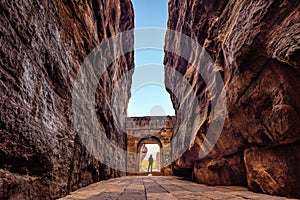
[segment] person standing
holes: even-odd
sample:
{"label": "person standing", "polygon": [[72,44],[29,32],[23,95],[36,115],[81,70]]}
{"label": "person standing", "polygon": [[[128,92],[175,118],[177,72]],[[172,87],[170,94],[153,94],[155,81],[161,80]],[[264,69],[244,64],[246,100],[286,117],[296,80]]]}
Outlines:
{"label": "person standing", "polygon": [[151,173],[152,171],[153,159],[152,154],[151,154],[148,160],[148,164],[149,162],[148,167],[148,173],[150,168],[151,168]]}

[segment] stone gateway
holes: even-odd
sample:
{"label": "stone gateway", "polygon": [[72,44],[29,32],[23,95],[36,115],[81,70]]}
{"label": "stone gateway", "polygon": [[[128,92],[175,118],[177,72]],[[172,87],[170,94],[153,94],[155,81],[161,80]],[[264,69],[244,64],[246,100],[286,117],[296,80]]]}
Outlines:
{"label": "stone gateway", "polygon": [[140,172],[140,164],[141,160],[145,157],[145,152],[141,150],[145,148],[145,144],[157,144],[162,149],[164,149],[163,154],[161,150],[159,154],[157,155],[159,162],[157,166],[161,167],[160,173],[164,175],[171,175],[171,168],[168,164],[171,158],[171,150],[169,146],[173,132],[173,125],[175,121],[175,116],[149,116],[147,117],[131,117],[127,118],[126,123],[127,145],[128,156],[127,157],[127,169],[128,175],[132,175]]}

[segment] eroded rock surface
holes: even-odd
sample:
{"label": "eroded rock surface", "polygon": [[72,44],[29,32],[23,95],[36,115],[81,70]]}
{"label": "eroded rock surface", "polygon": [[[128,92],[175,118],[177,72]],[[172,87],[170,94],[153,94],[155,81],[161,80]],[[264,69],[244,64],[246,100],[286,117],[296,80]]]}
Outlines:
{"label": "eroded rock surface", "polygon": [[[90,51],[104,40],[116,34],[133,28],[133,10],[130,0],[113,0],[47,1],[26,0],[22,1],[0,1],[0,75],[1,79],[0,90],[0,108],[0,199],[54,199],[65,195],[71,191],[100,180],[122,175],[120,171],[113,170],[98,161],[84,148],[73,123],[72,114],[72,87],[81,64]],[[112,122],[112,114],[108,109],[113,105],[122,114],[126,114],[131,76],[128,76],[128,81],[119,88],[114,88],[120,96],[117,96],[117,104],[111,105],[111,93],[113,84],[123,73],[133,68],[133,53],[130,52],[113,63],[101,79],[96,95],[95,109],[97,109],[99,124],[109,138],[121,148],[125,148],[126,140],[125,133]],[[122,43],[117,46],[107,46],[108,51],[122,51]],[[126,41],[126,45],[133,46],[133,38]]]}
{"label": "eroded rock surface", "polygon": [[[212,110],[209,103],[217,96],[209,94],[209,88],[201,77],[194,74],[193,66],[184,59],[169,52],[165,56],[165,64],[181,73],[190,83],[197,95],[200,110],[199,114],[201,123],[194,125],[197,129],[188,151],[174,163],[174,170],[180,172],[191,171],[192,175],[199,183],[230,185],[234,184],[247,185],[251,190],[260,191],[271,194],[295,197],[300,197],[299,167],[300,113],[300,67],[299,57],[300,53],[300,5],[298,1],[277,1],[273,0],[243,1],[209,1],[203,0],[187,1],[171,0],[169,4],[169,18],[168,27],[189,36],[205,48],[212,58],[224,81],[227,97],[227,107],[228,111],[222,133],[216,145],[205,159],[199,159],[198,154],[204,137],[212,120]],[[166,70],[166,87],[184,93],[184,89],[179,84],[175,87],[176,81],[173,74]],[[185,52],[190,52],[192,61],[195,52],[187,47],[176,37],[165,45],[180,48]],[[191,106],[187,104],[182,105],[180,100],[172,95],[171,96],[178,120],[184,106]],[[178,127],[181,122],[177,120],[174,130],[174,135],[179,134]],[[173,153],[177,153],[179,143],[184,141],[178,141],[178,144],[173,146]],[[170,38],[170,31],[166,38]]]}

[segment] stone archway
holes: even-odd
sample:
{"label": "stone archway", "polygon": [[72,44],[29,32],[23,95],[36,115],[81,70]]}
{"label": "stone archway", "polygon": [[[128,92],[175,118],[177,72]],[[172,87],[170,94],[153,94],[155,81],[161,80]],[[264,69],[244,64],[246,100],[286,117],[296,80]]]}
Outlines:
{"label": "stone archway", "polygon": [[165,167],[170,160],[170,148],[168,148],[173,132],[173,125],[175,121],[175,116],[152,116],[150,117],[130,117],[126,119],[127,148],[128,153],[127,156],[127,167],[128,175],[132,174],[139,173],[140,150],[143,144],[159,144],[160,150],[164,148],[164,154],[163,156],[161,150],[159,155],[160,159],[159,163],[161,168],[164,168],[160,171],[165,175],[170,174],[172,170],[169,166]]}
{"label": "stone archway", "polygon": [[158,155],[159,156],[155,155],[156,159],[156,164],[158,164],[156,168],[160,171],[161,171],[162,164],[161,163],[162,153],[161,148],[162,150],[162,144],[160,140],[156,137],[152,136],[153,137],[146,138],[142,138],[139,142],[137,146],[137,151],[138,157],[136,161],[136,170],[137,172],[141,172],[141,162],[146,154],[147,154],[146,152],[144,156],[141,152],[143,145],[150,144],[157,144],[159,146],[160,150]]}

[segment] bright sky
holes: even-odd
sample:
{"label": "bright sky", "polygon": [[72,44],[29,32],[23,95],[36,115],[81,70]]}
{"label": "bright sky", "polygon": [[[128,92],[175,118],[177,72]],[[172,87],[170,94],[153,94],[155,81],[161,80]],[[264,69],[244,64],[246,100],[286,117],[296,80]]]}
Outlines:
{"label": "bright sky", "polygon": [[151,154],[153,158],[155,160],[156,160],[156,156],[159,151],[160,153],[160,148],[158,144],[148,144],[144,145],[146,146],[148,151],[145,158],[142,160],[148,160],[150,156]]}
{"label": "bright sky", "polygon": [[[131,96],[128,107],[128,116],[144,116],[175,115],[174,109],[173,109],[169,94],[165,89],[164,82],[164,70],[163,65],[164,51],[163,53],[164,40],[160,38],[161,42],[161,50],[145,49],[135,51],[135,72],[133,76],[133,85],[137,85],[136,87],[132,87]],[[142,28],[152,27],[166,28],[167,24],[168,8],[168,0],[132,0],[134,6],[135,20],[135,29]],[[142,84],[138,83],[147,75],[147,80]],[[149,78],[156,80],[152,84]],[[160,81],[156,81],[159,77]],[[151,70],[148,73],[147,69]]]}

